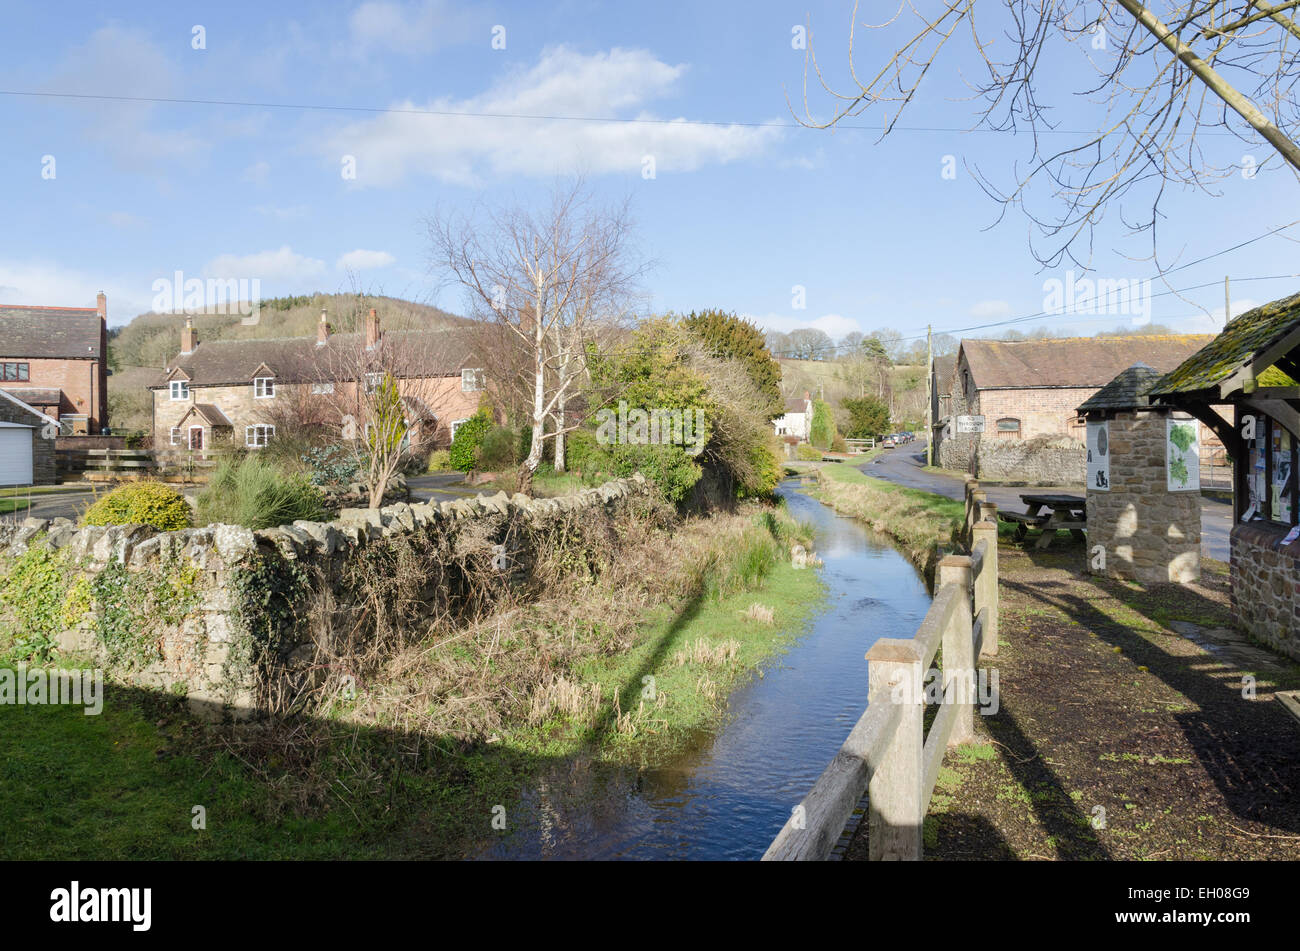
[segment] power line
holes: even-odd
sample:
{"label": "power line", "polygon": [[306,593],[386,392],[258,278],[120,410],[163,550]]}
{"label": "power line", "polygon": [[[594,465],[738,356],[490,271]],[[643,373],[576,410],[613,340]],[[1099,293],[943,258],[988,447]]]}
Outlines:
{"label": "power line", "polygon": [[[441,110],[436,109],[359,106],[322,103],[301,103],[246,100],[124,95],[21,90],[0,90],[0,96],[153,104],[217,106],[308,111],[414,115],[439,118],[499,119],[598,123],[794,129],[818,129],[799,122],[782,120],[760,121],[692,119],[680,118],[624,117]],[[898,131],[924,133],[963,134],[974,132],[1003,133],[999,129],[963,126],[959,127],[837,123],[832,128],[870,132]],[[1057,134],[1079,136],[1098,135],[1105,131],[1100,129],[1084,130],[1047,128],[1035,130],[1038,135]],[[1178,135],[1240,136],[1230,131],[1192,130]]]}
{"label": "power line", "polygon": [[[1157,280],[1166,276],[1209,261],[1258,242],[1300,224],[1300,218],[1232,246],[1140,280]],[[936,331],[941,334],[953,335],[1011,325],[1049,317],[1068,318],[1081,313],[1077,309],[1071,312],[1053,313],[1043,311],[999,321],[965,327]],[[1164,291],[1149,295],[1150,299],[1178,294],[1211,286],[1219,286],[1220,282],[1215,281]],[[1238,278],[1233,279],[1240,282],[1247,282],[1297,278],[1300,274],[1289,274]],[[835,353],[841,350],[850,351],[857,348],[841,344],[817,350],[819,354]],[[898,343],[925,339],[926,334],[899,337]],[[774,357],[796,358],[790,352],[773,353]],[[1173,320],[1195,315],[1183,315],[1160,318],[1164,320]],[[1075,322],[1087,322],[1082,319]],[[1109,303],[1109,292],[1106,299]]]}

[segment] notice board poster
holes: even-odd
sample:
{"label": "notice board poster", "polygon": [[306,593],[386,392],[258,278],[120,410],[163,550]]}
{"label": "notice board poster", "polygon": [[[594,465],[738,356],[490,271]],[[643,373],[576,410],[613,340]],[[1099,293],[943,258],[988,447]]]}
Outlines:
{"label": "notice board poster", "polygon": [[1087,455],[1086,459],[1087,469],[1087,490],[1092,491],[1110,491],[1110,465],[1108,421],[1087,423]]}
{"label": "notice board poster", "polygon": [[1167,491],[1200,491],[1199,466],[1199,429],[1196,420],[1181,420],[1169,418],[1167,422]]}

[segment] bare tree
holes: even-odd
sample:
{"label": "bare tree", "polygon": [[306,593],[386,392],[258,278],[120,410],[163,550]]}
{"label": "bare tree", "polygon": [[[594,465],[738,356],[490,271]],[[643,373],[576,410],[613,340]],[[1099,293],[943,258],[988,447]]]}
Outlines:
{"label": "bare tree", "polygon": [[436,417],[436,408],[462,387],[460,371],[473,351],[472,341],[454,329],[427,330],[398,319],[395,327],[382,326],[375,308],[367,307],[368,295],[359,292],[351,296],[351,308],[366,315],[344,314],[344,320],[360,329],[355,333],[322,335],[312,366],[311,396],[332,409],[330,415],[342,438],[356,449],[371,507],[380,507],[389,482],[413,450],[446,435],[445,422]]}
{"label": "bare tree", "polygon": [[[1204,136],[1227,133],[1247,142],[1264,141],[1294,173],[1300,169],[1295,91],[1297,25],[1291,15],[1300,0],[1272,4],[1256,0],[1164,0],[1160,12],[1135,0],[1005,0],[1000,4],[970,0],[941,0],[924,11],[906,0],[885,23],[865,25],[872,30],[903,29],[892,55],[861,74],[854,60],[858,26],[856,2],[849,34],[850,90],[839,92],[825,78],[810,44],[806,57],[803,90],[804,124],[824,128],[875,110],[888,136],[945,48],[958,46],[962,35],[983,67],[981,76],[964,81],[980,105],[977,124],[996,131],[1026,133],[1031,155],[1010,182],[1000,184],[974,168],[980,187],[1003,205],[999,219],[1014,205],[1028,216],[1044,245],[1029,242],[1038,262],[1054,267],[1065,258],[1087,267],[1095,228],[1108,209],[1133,192],[1150,210],[1132,218],[1128,201],[1122,211],[1123,224],[1134,233],[1151,232],[1152,258],[1160,265],[1156,235],[1160,203],[1168,185],[1192,186],[1210,193],[1212,184],[1242,168],[1246,161],[1217,164],[1206,155]],[[1052,118],[1054,104],[1041,98],[1051,87],[1045,71],[1059,72],[1071,46],[1082,49],[1092,71],[1078,93],[1098,104],[1098,129],[1064,135]],[[809,68],[836,106],[830,119],[814,119],[809,102]],[[1040,183],[1053,193],[1046,210],[1032,204],[1032,187]],[[1077,116],[1086,111],[1075,105],[1064,114]]]}
{"label": "bare tree", "polygon": [[630,243],[632,229],[627,204],[610,209],[597,208],[580,180],[553,189],[548,207],[540,214],[517,206],[489,211],[477,220],[436,215],[427,222],[434,266],[446,280],[463,288],[469,296],[473,317],[506,330],[501,336],[517,351],[516,374],[498,382],[503,386],[516,388],[527,412],[532,434],[531,448],[519,471],[520,490],[528,492],[547,439],[556,440],[557,462],[563,464],[563,436],[581,423],[566,416],[567,406],[586,376],[588,347],[599,343],[604,332],[629,320],[638,282],[648,265],[637,261]]}

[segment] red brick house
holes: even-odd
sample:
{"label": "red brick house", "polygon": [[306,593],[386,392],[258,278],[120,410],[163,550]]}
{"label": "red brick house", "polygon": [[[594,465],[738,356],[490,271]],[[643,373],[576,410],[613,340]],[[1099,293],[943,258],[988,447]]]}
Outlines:
{"label": "red brick house", "polygon": [[438,448],[449,446],[456,427],[476,413],[485,383],[472,332],[462,328],[382,331],[377,313],[371,310],[364,333],[333,333],[323,311],[316,337],[201,341],[189,321],[181,332],[181,348],[153,387],[153,444],[156,452],[208,449],[225,443],[257,450],[290,428],[319,427],[334,432],[347,432],[347,417],[361,418],[361,388],[369,393],[382,375],[393,376],[404,407],[412,444]]}
{"label": "red brick house", "polygon": [[64,434],[99,434],[108,427],[106,296],[100,291],[94,308],[52,307],[28,305],[0,305],[0,387],[28,405],[58,420]]}

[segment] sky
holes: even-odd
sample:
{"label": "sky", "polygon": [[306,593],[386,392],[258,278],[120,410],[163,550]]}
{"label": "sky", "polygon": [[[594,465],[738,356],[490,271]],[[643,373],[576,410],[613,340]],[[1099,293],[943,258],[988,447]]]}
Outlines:
{"label": "sky", "polygon": [[[866,128],[811,129],[796,123],[805,58],[801,28],[835,88],[846,90],[851,3],[454,3],[438,0],[290,3],[58,3],[9,0],[0,40],[0,177],[0,302],[90,307],[101,288],[108,296],[111,327],[155,306],[161,279],[257,279],[262,296],[348,291],[353,275],[366,289],[466,312],[465,301],[429,271],[428,215],[542,200],[555,181],[581,173],[600,202],[631,201],[637,247],[653,264],[644,281],[648,308],[658,313],[716,307],[743,314],[767,329],[821,328],[833,337],[880,328],[994,336],[1006,328],[968,329],[1042,311],[1051,294],[1084,277],[1138,283],[1156,274],[1149,235],[1130,236],[1119,219],[1140,215],[1142,202],[1109,208],[1095,235],[1087,265],[1044,269],[1030,252],[1030,222],[986,196],[971,169],[1006,183],[1030,155],[1026,136],[971,129],[977,113],[962,81],[978,63],[958,44],[933,67],[895,132],[881,140],[876,113],[851,121]],[[1118,315],[1059,313],[1013,326],[1089,334],[1150,320],[1192,333],[1222,326],[1225,275],[1232,277],[1232,313],[1297,291],[1297,227],[1253,240],[1300,217],[1296,179],[1274,160],[1253,175],[1233,174],[1202,192],[1172,185],[1162,199],[1159,252],[1165,266],[1192,264],[1149,286],[1149,305]],[[1057,103],[1058,139],[1099,126],[1102,107],[1075,94],[1095,76],[1082,50],[1064,46],[1041,72],[1041,94]],[[859,75],[875,72],[896,43],[899,32],[859,30],[854,49]],[[1264,161],[1271,150],[1223,136],[1204,140],[1212,159]],[[829,115],[831,96],[813,93],[813,114]]]}

